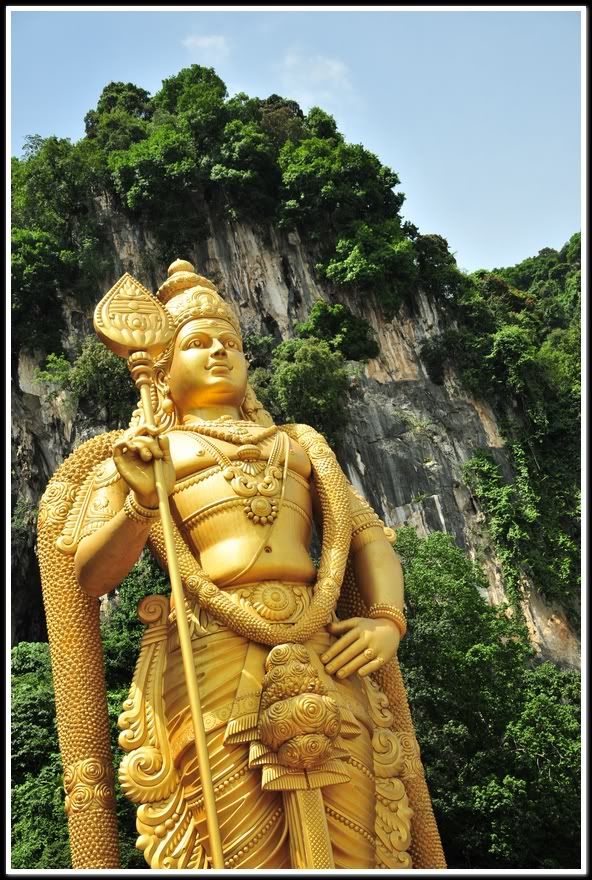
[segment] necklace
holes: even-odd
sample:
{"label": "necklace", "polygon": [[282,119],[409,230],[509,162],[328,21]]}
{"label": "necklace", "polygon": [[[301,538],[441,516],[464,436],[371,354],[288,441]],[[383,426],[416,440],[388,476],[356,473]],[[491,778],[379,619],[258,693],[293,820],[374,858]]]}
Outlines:
{"label": "necklace", "polygon": [[234,421],[227,415],[214,420],[204,420],[188,422],[181,425],[176,425],[170,430],[185,431],[203,436],[219,439],[238,445],[246,443],[259,443],[277,433],[279,429],[275,425],[265,428],[254,429],[254,423],[246,420],[238,420]]}
{"label": "necklace", "polygon": [[265,525],[274,521],[278,517],[282,482],[282,472],[279,466],[282,448],[284,447],[287,461],[288,450],[283,441],[284,435],[278,431],[267,464],[259,462],[261,454],[257,445],[251,444],[240,446],[237,452],[238,461],[231,460],[213,443],[205,437],[198,435],[198,440],[213,456],[221,469],[223,475],[236,495],[243,498],[243,506],[246,516],[255,524]]}

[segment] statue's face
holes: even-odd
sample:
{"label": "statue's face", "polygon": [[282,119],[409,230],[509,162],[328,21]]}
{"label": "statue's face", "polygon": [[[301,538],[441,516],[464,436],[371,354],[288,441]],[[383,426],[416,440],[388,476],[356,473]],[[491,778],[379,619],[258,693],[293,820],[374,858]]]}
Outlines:
{"label": "statue's face", "polygon": [[177,335],[168,380],[171,396],[178,410],[184,414],[194,409],[220,405],[240,406],[244,399],[247,383],[247,363],[243,353],[241,339],[229,323],[218,319],[195,319],[182,326]]}

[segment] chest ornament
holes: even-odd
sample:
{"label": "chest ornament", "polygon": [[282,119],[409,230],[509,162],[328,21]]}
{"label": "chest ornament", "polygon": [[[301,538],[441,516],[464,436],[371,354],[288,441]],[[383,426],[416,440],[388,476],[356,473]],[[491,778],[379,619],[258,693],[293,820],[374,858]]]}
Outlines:
{"label": "chest ornament", "polygon": [[278,515],[281,504],[282,489],[284,478],[280,465],[281,455],[284,450],[287,464],[288,440],[284,434],[277,431],[268,461],[261,461],[261,451],[257,443],[249,443],[238,447],[236,460],[231,460],[213,443],[201,434],[196,432],[196,436],[205,449],[211,453],[220,467],[223,476],[237,496],[243,499],[243,509],[248,519],[256,525],[266,525],[274,522]]}

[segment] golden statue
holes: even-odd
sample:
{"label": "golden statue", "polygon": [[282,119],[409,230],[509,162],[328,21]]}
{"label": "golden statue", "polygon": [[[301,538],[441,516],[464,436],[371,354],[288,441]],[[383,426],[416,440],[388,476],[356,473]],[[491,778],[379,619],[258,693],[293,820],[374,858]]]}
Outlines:
{"label": "golden statue", "polygon": [[[324,437],[306,425],[275,426],[249,386],[238,319],[208,280],[196,274],[190,263],[177,260],[155,298],[126,273],[95,311],[95,329],[112,350],[126,357],[142,398],[128,430],[98,436],[80,446],[55,473],[40,503],[38,546],[51,650],[73,868],[118,867],[117,833],[99,618],[99,597],[119,586],[147,544],[171,578],[172,596],[150,596],[139,604],[139,614],[146,627],[129,695],[119,720],[124,757],[118,774],[125,794],[137,805],[137,845],[152,868],[446,868],[395,652],[406,629],[401,564],[392,547],[395,535],[348,483]],[[314,521],[323,535],[318,569],[309,555]]]}

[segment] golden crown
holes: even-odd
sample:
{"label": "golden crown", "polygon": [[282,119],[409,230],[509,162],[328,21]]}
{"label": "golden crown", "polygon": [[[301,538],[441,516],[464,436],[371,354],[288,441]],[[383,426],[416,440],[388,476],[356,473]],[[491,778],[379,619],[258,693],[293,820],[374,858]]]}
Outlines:
{"label": "golden crown", "polygon": [[228,322],[241,337],[240,325],[234,310],[222,300],[215,287],[208,279],[195,273],[194,266],[188,261],[177,259],[168,267],[168,277],[158,290],[157,297],[172,317],[176,329],[189,320],[204,318],[217,318]]}

